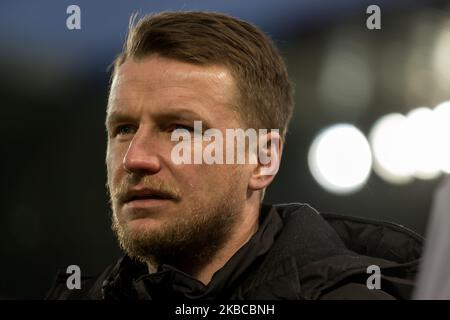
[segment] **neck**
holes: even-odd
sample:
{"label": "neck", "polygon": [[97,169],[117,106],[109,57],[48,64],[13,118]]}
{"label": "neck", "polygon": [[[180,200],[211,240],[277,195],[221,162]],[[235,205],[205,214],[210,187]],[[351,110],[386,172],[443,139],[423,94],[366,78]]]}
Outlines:
{"label": "neck", "polygon": [[[187,272],[205,285],[206,285],[210,282],[215,272],[222,268],[237,251],[248,242],[251,237],[257,232],[259,225],[259,214],[260,206],[258,201],[258,206],[253,206],[247,205],[245,206],[238,224],[235,225],[228,240],[216,253],[210,261],[194,271],[195,272]],[[149,273],[153,273],[157,270],[156,266],[147,262]]]}

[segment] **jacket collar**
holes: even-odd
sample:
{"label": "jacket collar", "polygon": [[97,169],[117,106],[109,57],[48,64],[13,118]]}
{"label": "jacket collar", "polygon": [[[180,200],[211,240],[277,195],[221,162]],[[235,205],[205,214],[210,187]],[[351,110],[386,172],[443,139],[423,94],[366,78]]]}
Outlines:
{"label": "jacket collar", "polygon": [[[110,298],[150,299],[165,290],[166,297],[178,298],[201,299],[229,298],[234,299],[317,299],[324,291],[357,275],[367,276],[367,266],[375,264],[379,266],[387,276],[385,281],[395,278],[411,280],[415,274],[421,249],[421,238],[405,228],[394,224],[333,215],[322,215],[306,204],[295,203],[286,205],[263,206],[262,223],[259,231],[230,260],[226,265],[213,276],[217,280],[216,285],[207,287],[178,270],[169,266],[163,266],[157,273],[150,275],[146,274],[146,268],[125,256],[114,268],[103,287],[103,297]],[[174,284],[182,285],[187,283],[188,290],[181,290],[181,295],[170,296],[170,291]],[[407,289],[400,288],[398,294],[407,299],[411,289],[410,286],[403,286]],[[158,293],[151,293],[150,288],[158,288]]]}
{"label": "jacket collar", "polygon": [[[316,210],[305,204],[294,203],[286,205],[274,205],[283,223],[283,228],[272,248],[255,274],[239,287],[235,294],[235,298],[250,299],[317,299],[324,291],[349,278],[362,273],[367,277],[367,267],[374,264],[385,270],[390,275],[412,279],[415,273],[420,253],[421,241],[420,237],[403,227],[390,223],[386,223],[356,218],[358,225],[347,224],[347,228],[358,230],[363,234],[368,230],[379,232],[381,236],[375,239],[387,238],[391,240],[383,244],[392,251],[396,251],[397,259],[393,260],[391,256],[387,256],[385,251],[379,249],[381,243],[369,238],[361,237],[346,237],[342,231],[335,223],[329,223]],[[353,219],[339,216],[340,219],[355,223]],[[367,250],[353,251],[362,247],[361,242]],[[378,256],[367,256],[374,253],[378,251]],[[411,244],[404,248],[405,241]],[[392,243],[393,238],[399,243]],[[325,217],[331,219],[330,215]],[[408,292],[403,295],[411,294]]]}

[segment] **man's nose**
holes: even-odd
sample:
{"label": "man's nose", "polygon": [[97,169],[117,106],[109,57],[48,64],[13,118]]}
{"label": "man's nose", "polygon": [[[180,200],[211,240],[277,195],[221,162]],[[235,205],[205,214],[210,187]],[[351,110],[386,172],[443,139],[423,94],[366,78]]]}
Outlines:
{"label": "man's nose", "polygon": [[158,150],[155,138],[151,136],[151,134],[146,132],[140,128],[133,137],[133,138],[123,159],[123,166],[126,171],[130,173],[149,174],[154,174],[160,171],[161,167],[161,163],[157,151]]}

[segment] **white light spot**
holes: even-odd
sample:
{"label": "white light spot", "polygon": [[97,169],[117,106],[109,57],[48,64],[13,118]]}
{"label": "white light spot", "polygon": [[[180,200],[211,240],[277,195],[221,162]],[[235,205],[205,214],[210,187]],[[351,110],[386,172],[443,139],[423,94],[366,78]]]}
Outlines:
{"label": "white light spot", "polygon": [[347,124],[337,124],[326,129],[315,138],[310,148],[308,156],[308,162],[310,170],[313,176],[320,185],[330,192],[340,194],[348,194],[357,191],[364,185],[368,178],[370,173],[372,162],[372,157],[370,147],[364,135],[354,126]]}
{"label": "white light spot", "polygon": [[447,174],[450,174],[450,101],[440,103],[434,110],[436,125],[436,137],[438,145],[438,153],[437,158],[439,159],[441,171]]}
{"label": "white light spot", "polygon": [[370,132],[369,138],[372,148],[374,160],[374,171],[382,178],[388,182],[396,184],[403,184],[412,180],[415,169],[413,163],[409,157],[410,151],[410,145],[408,141],[409,135],[407,124],[406,117],[400,114],[395,113],[382,116],[373,126]]}
{"label": "white light spot", "polygon": [[436,120],[434,112],[430,109],[425,107],[421,107],[411,111],[407,114],[407,118],[409,150],[409,157],[415,170],[414,176],[421,179],[432,179],[437,177],[440,173],[440,163],[441,161],[438,156],[440,147],[437,139],[436,138],[437,135]]}

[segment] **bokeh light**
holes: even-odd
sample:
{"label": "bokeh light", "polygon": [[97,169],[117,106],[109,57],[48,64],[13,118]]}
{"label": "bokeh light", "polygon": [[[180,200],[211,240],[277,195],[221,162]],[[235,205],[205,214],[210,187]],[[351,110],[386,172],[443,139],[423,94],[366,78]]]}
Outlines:
{"label": "bokeh light", "polygon": [[407,145],[409,161],[410,161],[415,170],[414,175],[416,178],[425,179],[432,179],[437,177],[440,173],[440,160],[438,157],[440,146],[437,138],[436,118],[434,113],[430,108],[420,107],[409,112],[406,117],[407,121],[407,131],[408,138],[405,142]]}
{"label": "bokeh light", "polygon": [[409,158],[409,150],[410,146],[408,142],[408,131],[406,117],[397,113],[393,113],[381,117],[373,126],[370,132],[369,139],[373,153],[373,167],[375,172],[386,181],[395,184],[403,184],[412,180],[415,170],[412,163]]}
{"label": "bokeh light", "polygon": [[317,182],[324,188],[332,193],[343,194],[348,194],[356,191],[360,189],[368,179],[370,173],[372,162],[372,157],[370,147],[367,140],[360,130],[352,125],[346,124],[338,124],[327,128],[318,135],[314,140],[309,151],[308,158],[308,162],[311,173]]}
{"label": "bokeh light", "polygon": [[450,174],[450,101],[447,101],[440,104],[434,109],[436,125],[436,137],[439,147],[437,151],[438,152],[437,157],[440,164],[440,168],[443,173]]}

